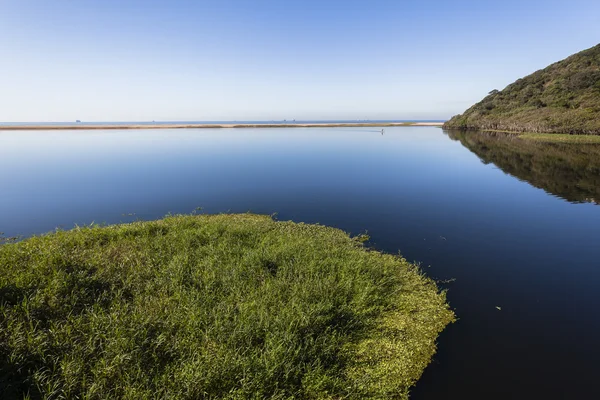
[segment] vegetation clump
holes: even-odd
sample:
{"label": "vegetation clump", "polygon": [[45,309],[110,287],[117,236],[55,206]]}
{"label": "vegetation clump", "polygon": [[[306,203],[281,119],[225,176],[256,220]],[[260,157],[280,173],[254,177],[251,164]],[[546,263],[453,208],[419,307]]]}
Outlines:
{"label": "vegetation clump", "polygon": [[480,102],[474,105],[462,114],[455,116],[444,124],[445,129],[488,129],[521,132],[577,134],[587,134],[600,135],[600,44],[551,65],[511,84],[501,91],[494,90]]}
{"label": "vegetation clump", "polygon": [[370,251],[340,230],[318,225],[274,221],[269,216],[246,215],[172,216],[163,220],[102,227],[92,226],[54,233],[0,246],[0,391],[3,399],[39,398],[134,399],[164,398],[183,399],[274,399],[407,398],[409,387],[415,383],[434,354],[437,335],[455,318],[435,284],[402,257]]}

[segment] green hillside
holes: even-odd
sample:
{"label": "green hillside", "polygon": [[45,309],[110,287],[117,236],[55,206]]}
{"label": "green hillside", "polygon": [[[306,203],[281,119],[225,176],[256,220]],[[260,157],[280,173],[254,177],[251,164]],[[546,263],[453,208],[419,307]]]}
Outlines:
{"label": "green hillside", "polygon": [[494,90],[486,97],[460,115],[455,116],[444,124],[444,128],[502,130],[520,132],[538,132],[600,135],[600,44],[594,47],[571,56],[566,59],[551,65],[511,84],[501,91]]}

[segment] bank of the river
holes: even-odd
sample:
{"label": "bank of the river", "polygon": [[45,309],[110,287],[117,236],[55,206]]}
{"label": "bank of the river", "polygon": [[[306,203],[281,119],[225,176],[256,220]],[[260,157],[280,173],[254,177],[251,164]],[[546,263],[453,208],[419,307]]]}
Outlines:
{"label": "bank of the river", "polygon": [[416,267],[400,257],[367,250],[362,246],[363,237],[351,238],[343,231],[323,226],[274,221],[270,217],[248,214],[203,216],[175,216],[156,221],[103,227],[93,226],[58,232],[0,246],[0,392],[9,398],[36,397],[93,398],[315,398],[405,398],[435,352],[437,335],[455,318],[435,284]]}
{"label": "bank of the river", "polygon": [[[488,129],[484,130],[462,130],[463,132],[468,131],[475,133],[494,134],[506,135],[508,137],[518,137],[519,139],[546,143],[557,143],[580,144],[600,144],[600,135],[587,135],[583,134],[579,135],[552,133],[513,132],[515,131],[497,130]],[[461,131],[457,129],[453,130],[448,128],[448,131]]]}
{"label": "bank of the river", "polygon": [[591,144],[600,144],[600,135],[576,135],[562,134],[540,133],[524,133],[519,135],[520,139],[549,143],[568,143]]}
{"label": "bank of the river", "polygon": [[80,130],[99,129],[103,130],[110,129],[181,129],[204,128],[305,128],[350,127],[390,127],[413,126],[442,126],[443,122],[386,122],[382,123],[376,122],[371,123],[367,122],[359,123],[313,123],[251,124],[247,123],[237,124],[138,124],[108,124],[104,125],[100,124],[96,125],[92,124],[68,125],[47,125],[43,124],[21,125],[0,125],[0,130]]}

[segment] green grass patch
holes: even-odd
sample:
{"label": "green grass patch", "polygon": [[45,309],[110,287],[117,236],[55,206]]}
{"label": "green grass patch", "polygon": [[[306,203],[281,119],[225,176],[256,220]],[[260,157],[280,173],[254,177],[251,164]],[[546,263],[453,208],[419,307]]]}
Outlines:
{"label": "green grass patch", "polygon": [[326,399],[393,398],[404,399],[434,354],[437,335],[455,318],[435,284],[414,265],[397,256],[371,251],[342,231],[318,225],[273,221],[269,216],[243,215],[175,216],[156,221],[103,227],[93,226],[58,232],[0,246],[0,392],[5,399],[37,398],[134,399],[164,398],[181,399]]}

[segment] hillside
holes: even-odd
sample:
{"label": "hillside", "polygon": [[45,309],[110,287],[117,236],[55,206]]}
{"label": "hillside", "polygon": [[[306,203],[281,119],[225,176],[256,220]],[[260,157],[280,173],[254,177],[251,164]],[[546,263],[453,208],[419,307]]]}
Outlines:
{"label": "hillside", "polygon": [[600,135],[600,44],[564,59],[511,84],[501,91],[494,90],[486,97],[460,115],[455,116],[443,126],[448,129],[477,129],[502,130],[520,132],[538,132]]}

